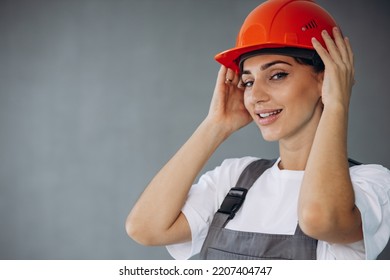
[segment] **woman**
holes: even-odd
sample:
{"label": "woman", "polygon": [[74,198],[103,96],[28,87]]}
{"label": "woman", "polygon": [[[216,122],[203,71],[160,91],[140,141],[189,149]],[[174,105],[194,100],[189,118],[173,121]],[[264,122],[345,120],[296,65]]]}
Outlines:
{"label": "woman", "polygon": [[[353,54],[348,38],[344,38],[332,17],[313,1],[268,0],[250,13],[242,26],[235,48],[215,56],[221,65],[208,115],[190,138],[149,184],[128,216],[126,225],[128,234],[139,243],[147,245],[166,245],[174,258],[188,258],[200,252],[203,259],[375,259],[386,245],[390,231],[390,171],[378,165],[358,165],[350,167],[347,152],[348,111],[354,78]],[[257,124],[265,141],[278,141],[280,156],[276,161],[267,161],[249,157],[225,160],[218,168],[203,175],[197,184],[193,185],[195,178],[218,146],[233,133],[253,121]]]}

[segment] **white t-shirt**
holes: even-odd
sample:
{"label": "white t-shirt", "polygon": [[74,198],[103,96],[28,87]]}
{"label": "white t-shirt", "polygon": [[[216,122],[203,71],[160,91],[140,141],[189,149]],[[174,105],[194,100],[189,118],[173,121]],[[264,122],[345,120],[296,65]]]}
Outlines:
{"label": "white t-shirt", "polygon": [[[362,215],[364,240],[349,244],[333,244],[323,241],[318,241],[317,252],[317,259],[375,259],[385,247],[390,235],[390,171],[382,166],[370,164],[371,165],[360,165],[349,168],[355,193],[355,203]],[[234,230],[275,234],[294,234],[298,222],[297,207],[299,193],[304,171],[280,170],[278,166],[279,159],[272,167],[266,170],[250,189],[242,206],[234,218],[227,224],[226,228]],[[191,229],[192,238],[190,242],[166,246],[173,259],[187,259],[199,253],[204,241],[214,214],[218,209],[230,188],[234,187],[240,175],[246,166],[258,158],[250,157],[243,158],[226,160],[218,167],[201,176],[198,183],[192,186],[185,204],[182,210],[188,221]]]}

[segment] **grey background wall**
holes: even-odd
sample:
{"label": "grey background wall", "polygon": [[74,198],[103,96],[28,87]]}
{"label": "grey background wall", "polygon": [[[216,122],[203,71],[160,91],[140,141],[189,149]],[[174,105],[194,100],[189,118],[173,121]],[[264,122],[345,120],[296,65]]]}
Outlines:
{"label": "grey background wall", "polygon": [[[215,0],[207,1],[185,0],[71,0],[67,1],[51,0],[0,0],[0,259],[170,259],[164,248],[148,248],[138,245],[126,236],[123,223],[129,211],[149,180],[191,134],[207,113],[218,66],[212,57],[218,52],[233,46],[236,34],[246,14],[262,1],[258,0]],[[335,1],[317,0],[329,10],[351,38],[356,58],[356,83],[351,106],[349,150],[352,157],[363,162],[374,162],[390,167],[389,94],[389,5],[387,0],[360,1],[340,0]],[[277,157],[277,146],[272,143],[264,143],[255,125],[249,125],[223,144],[205,168],[211,169],[225,158],[252,155],[266,157]],[[381,257],[390,259],[390,252]]]}

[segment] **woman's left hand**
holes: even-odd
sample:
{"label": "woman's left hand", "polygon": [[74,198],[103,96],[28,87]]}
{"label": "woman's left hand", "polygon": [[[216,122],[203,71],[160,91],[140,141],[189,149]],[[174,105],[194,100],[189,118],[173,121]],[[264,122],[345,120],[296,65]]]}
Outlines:
{"label": "woman's left hand", "polygon": [[354,80],[354,64],[352,50],[348,39],[343,37],[338,28],[333,28],[334,41],[326,31],[321,32],[325,43],[327,50],[315,39],[312,40],[314,47],[325,64],[325,69],[321,91],[324,108],[315,135],[305,169],[305,173],[300,191],[298,212],[301,229],[308,235],[316,239],[332,243],[351,243],[362,239],[363,235],[362,230],[361,214],[355,204],[355,195],[349,172],[347,141],[349,104]]}
{"label": "woman's left hand", "polygon": [[312,40],[313,46],[323,61],[325,66],[324,78],[322,88],[322,101],[325,107],[335,105],[341,105],[348,111],[352,89],[354,82],[354,58],[349,39],[343,37],[338,27],[334,27],[333,30],[334,41],[325,29],[322,33],[322,36],[325,42],[327,50],[325,49],[317,39],[313,38]]}

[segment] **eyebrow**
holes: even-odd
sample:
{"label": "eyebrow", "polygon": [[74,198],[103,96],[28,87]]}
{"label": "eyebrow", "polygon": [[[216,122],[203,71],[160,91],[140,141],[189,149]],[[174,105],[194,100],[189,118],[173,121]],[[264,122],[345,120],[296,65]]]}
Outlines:
{"label": "eyebrow", "polygon": [[[279,64],[285,64],[291,66],[293,65],[285,61],[281,60],[276,60],[262,65],[261,64],[260,70],[264,71],[265,70],[269,68],[274,65]],[[252,73],[248,70],[243,70],[242,74],[250,74]]]}

